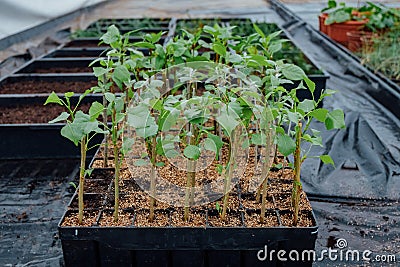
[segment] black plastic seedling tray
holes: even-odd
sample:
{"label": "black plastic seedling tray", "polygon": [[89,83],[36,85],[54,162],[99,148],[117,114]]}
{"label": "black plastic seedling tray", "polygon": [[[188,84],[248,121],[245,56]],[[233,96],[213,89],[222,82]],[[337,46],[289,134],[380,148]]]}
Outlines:
{"label": "black plastic seedling tray", "polygon": [[[19,83],[30,82],[37,85],[39,87],[44,85],[41,83],[48,83],[48,88],[55,85],[52,83],[71,82],[76,82],[89,83],[85,88],[80,88],[83,93],[85,89],[89,89],[93,85],[97,85],[97,79],[91,74],[78,74],[80,75],[72,74],[63,75],[57,74],[38,74],[34,75],[16,74],[5,78],[0,81],[0,85],[2,89],[6,89],[9,86],[14,85]],[[13,93],[6,93],[0,89],[0,107],[19,105],[36,104],[44,104],[50,92],[56,88],[52,89],[48,92],[36,93],[28,93],[21,88],[21,90]],[[96,94],[90,94],[85,97],[84,102],[102,101],[101,96]],[[82,93],[76,93],[71,99],[71,103],[76,103],[81,94]],[[65,88],[65,92],[70,91],[76,92],[78,88]],[[58,96],[63,97],[64,93],[60,92],[56,92]]]}
{"label": "black plastic seedling tray", "polygon": [[[96,28],[100,26],[106,27],[111,25],[114,24],[119,27],[121,26],[124,27],[132,27],[132,25],[138,25],[135,23],[141,22],[145,22],[155,26],[166,27],[168,27],[170,23],[170,18],[161,19],[159,18],[154,18],[142,19],[144,18],[132,19],[121,18],[117,19],[101,19],[92,23],[87,27],[90,28]],[[144,27],[147,28],[149,27]]]}
{"label": "black plastic seedling tray", "polygon": [[[57,158],[80,158],[80,150],[72,142],[61,136],[60,131],[64,124],[0,124],[0,145],[2,148],[0,154],[0,159],[19,159],[48,158],[52,159]],[[103,136],[101,135],[96,135],[91,141],[92,145],[101,143]],[[94,155],[94,151],[89,151],[87,156],[90,157]]]}
{"label": "black plastic seedling tray", "polygon": [[[72,142],[61,136],[60,131],[65,124],[59,123],[55,124],[41,123],[35,123],[21,124],[0,124],[0,145],[2,148],[0,151],[0,159],[16,159],[39,158],[78,158],[80,154],[80,150]],[[0,95],[0,109],[3,107],[24,106],[28,106],[36,104],[43,105],[47,99],[47,95]],[[101,103],[102,99],[101,95],[92,94],[84,98],[82,104],[97,101]],[[104,135],[96,135],[91,141],[91,145],[100,144]],[[78,100],[78,94],[70,99],[73,106]],[[95,151],[91,151],[87,156],[93,156]],[[51,109],[50,105],[48,108]]]}
{"label": "black plastic seedling tray", "polygon": [[[56,50],[46,55],[45,58],[66,58],[89,57],[94,59],[95,58],[99,57],[106,56],[106,49],[101,47],[88,47],[84,48],[72,47],[70,48],[64,48]],[[147,49],[137,49],[140,51],[145,55],[149,55],[149,50]]]}
{"label": "black plastic seedling tray", "polygon": [[286,262],[278,262],[275,257],[262,261],[258,260],[257,255],[260,250],[264,250],[266,246],[270,250],[284,250],[288,252],[295,249],[301,253],[301,251],[314,249],[317,232],[317,227],[299,228],[278,227],[266,228],[224,227],[136,227],[132,225],[131,227],[59,227],[59,232],[62,244],[66,266],[108,266],[112,265],[127,266],[208,266],[312,266],[312,261]]}
{"label": "black plastic seedling tray", "polygon": [[[35,60],[29,62],[25,65],[20,68],[16,73],[19,74],[33,73],[37,73],[40,68],[41,72],[38,73],[57,73],[60,71],[52,71],[52,69],[62,68],[66,70],[70,73],[85,73],[92,72],[91,68],[94,66],[100,66],[97,62],[90,68],[89,65],[93,60],[93,58],[66,58],[62,59],[52,58],[42,58]],[[72,69],[69,72],[68,69]]]}
{"label": "black plastic seedling tray", "polygon": [[[64,45],[64,47],[108,47],[110,46],[104,43],[100,43],[99,38],[95,37],[89,37],[87,38],[78,38],[74,40],[72,40]],[[143,41],[143,37],[130,37],[129,40],[131,42],[139,42]],[[157,43],[162,44],[163,44],[165,40],[166,36],[162,36],[159,42]]]}
{"label": "black plastic seedling tray", "polygon": [[[88,227],[62,226],[66,216],[72,213],[76,213],[77,192],[73,195],[67,209],[59,223],[58,228],[63,250],[64,261],[66,266],[161,266],[169,267],[188,266],[242,266],[312,266],[312,257],[303,261],[291,261],[283,262],[277,260],[276,254],[263,260],[259,260],[257,256],[263,258],[265,250],[284,250],[288,253],[292,250],[298,251],[301,256],[301,251],[314,249],[318,231],[318,228],[313,211],[305,211],[308,217],[312,219],[314,227],[283,227],[280,214],[286,212],[277,210],[267,210],[266,214],[274,216],[280,226],[274,227],[246,227],[244,217],[246,212],[255,212],[255,210],[246,210],[241,206],[238,211],[242,227],[212,227],[208,221],[209,216],[218,216],[216,210],[196,207],[205,217],[205,227],[175,227],[169,217],[169,226],[161,227],[142,227],[135,225],[136,213],[142,210],[125,209],[132,219],[132,225],[124,227],[103,227],[97,226],[103,214],[112,212],[108,201],[113,189],[113,168],[95,168],[89,178],[101,183],[108,193],[91,193],[85,194],[84,199],[92,200],[100,197],[100,207],[90,206],[86,211],[96,214],[96,225]],[[155,211],[171,215],[174,208]],[[93,166],[94,161],[101,159],[95,156],[89,166]],[[241,195],[239,191],[236,195],[241,200]]]}

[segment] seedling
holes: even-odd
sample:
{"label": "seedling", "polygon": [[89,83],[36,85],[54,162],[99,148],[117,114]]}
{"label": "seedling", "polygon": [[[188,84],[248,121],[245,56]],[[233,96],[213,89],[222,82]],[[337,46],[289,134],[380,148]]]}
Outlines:
{"label": "seedling", "polygon": [[97,119],[104,109],[103,105],[97,102],[93,102],[87,115],[82,110],[78,110],[78,106],[86,94],[92,91],[88,89],[84,94],[79,97],[79,100],[75,107],[72,107],[70,99],[74,94],[72,91],[64,94],[65,99],[61,99],[53,91],[49,96],[44,104],[54,103],[65,107],[67,111],[63,112],[56,118],[48,123],[66,122],[66,125],[61,130],[61,135],[72,141],[76,146],[80,145],[80,154],[81,156],[79,178],[78,201],[78,221],[81,225],[83,221],[84,201],[83,203],[85,175],[90,174],[90,170],[86,169],[86,152],[93,147],[89,147],[89,143],[90,141],[96,133],[103,134],[104,130],[100,128],[100,124]]}

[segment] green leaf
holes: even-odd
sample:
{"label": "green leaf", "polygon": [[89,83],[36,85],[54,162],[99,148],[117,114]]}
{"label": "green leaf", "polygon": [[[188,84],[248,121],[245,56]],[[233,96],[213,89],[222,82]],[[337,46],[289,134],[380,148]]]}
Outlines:
{"label": "green leaf", "polygon": [[104,94],[104,96],[109,103],[110,103],[114,102],[116,97],[113,93],[107,92]]}
{"label": "green leaf", "polygon": [[332,111],[331,111],[327,114],[325,122],[325,125],[327,130],[336,129],[345,128],[344,115],[343,111],[339,109],[337,109]]}
{"label": "green leaf", "polygon": [[107,44],[111,44],[119,40],[120,36],[120,33],[118,29],[115,25],[110,25],[112,26],[109,26],[106,33],[102,36],[100,38],[103,42]]}
{"label": "green leaf", "polygon": [[66,112],[62,112],[58,117],[48,122],[49,123],[54,123],[67,120],[69,118],[70,114]]}
{"label": "green leaf", "polygon": [[108,70],[106,68],[100,67],[93,67],[94,75],[97,77],[99,77],[107,73]]}
{"label": "green leaf", "polygon": [[351,15],[347,12],[343,10],[338,10],[338,11],[330,13],[328,17],[325,21],[325,25],[329,25],[335,23],[340,23],[345,22],[351,20]]}
{"label": "green leaf", "polygon": [[317,108],[319,109],[316,109],[309,113],[310,116],[315,118],[316,119],[321,122],[325,122],[328,112],[328,110],[321,108]]}
{"label": "green leaf", "polygon": [[46,105],[50,103],[55,103],[60,105],[64,105],[63,104],[61,100],[54,91],[48,96],[48,97],[44,105]]}
{"label": "green leaf", "polygon": [[216,44],[213,44],[213,50],[218,54],[224,57],[226,54],[226,47],[218,43],[214,43]]}
{"label": "green leaf", "polygon": [[73,182],[69,182],[69,185],[73,186],[75,189],[76,190],[77,189],[77,185]]}
{"label": "green leaf", "polygon": [[183,152],[186,157],[190,159],[197,160],[200,156],[200,150],[198,146],[192,145],[188,145],[184,150]]}
{"label": "green leaf", "polygon": [[297,124],[300,117],[298,113],[288,111],[287,114],[289,121],[290,121]]}
{"label": "green leaf", "polygon": [[104,106],[98,102],[96,101],[94,102],[93,102],[89,110],[89,114],[91,117],[91,119],[97,119],[99,115],[103,112],[104,108]]}
{"label": "green leaf", "polygon": [[315,88],[316,86],[314,82],[312,81],[306,76],[305,78],[304,76],[304,81],[306,82],[307,86],[312,94],[314,94]]}
{"label": "green leaf", "polygon": [[162,131],[168,131],[170,130],[172,126],[176,125],[177,122],[180,114],[180,111],[175,108],[172,108],[168,110],[163,112],[159,119],[159,129]]}
{"label": "green leaf", "polygon": [[73,92],[67,92],[63,95],[67,98],[71,98],[75,93]]}
{"label": "green leaf", "polygon": [[163,162],[158,162],[154,165],[158,167],[162,167],[166,164]]}
{"label": "green leaf", "polygon": [[133,138],[125,138],[123,139],[122,148],[122,154],[125,155],[131,150],[133,145],[134,145],[135,141],[135,139]]}
{"label": "green leaf", "polygon": [[80,142],[84,135],[82,130],[78,125],[71,123],[67,123],[61,130],[61,135],[66,138],[72,141],[75,145],[76,146],[78,146],[79,142]]}
{"label": "green leaf", "polygon": [[92,168],[90,169],[86,169],[85,172],[85,176],[91,176],[92,173],[94,169]]}
{"label": "green leaf", "polygon": [[217,170],[219,174],[222,174],[224,170],[224,166],[220,164],[216,164]]}
{"label": "green leaf", "polygon": [[207,150],[211,151],[215,153],[217,153],[217,148],[213,140],[209,138],[206,138],[204,141],[204,149]]}
{"label": "green leaf", "polygon": [[271,54],[273,54],[281,50],[282,48],[282,43],[280,42],[272,42],[268,47],[268,52]]}
{"label": "green leaf", "polygon": [[217,149],[216,154],[216,158],[218,159],[219,152],[221,148],[222,148],[224,143],[221,137],[217,135],[215,135],[211,133],[207,133],[207,139],[211,139],[214,143]]}
{"label": "green leaf", "polygon": [[135,128],[136,130],[136,134],[140,137],[146,138],[152,136],[156,135],[158,132],[158,126],[155,121],[154,117],[151,116],[147,106],[144,104],[140,104],[137,106],[129,109],[128,114],[127,122],[130,126]]}
{"label": "green leaf", "polygon": [[124,83],[127,82],[129,82],[130,78],[130,74],[126,66],[122,65],[118,65],[114,70],[113,75],[112,73],[112,78],[119,88],[122,88]]}
{"label": "green leaf", "polygon": [[294,140],[289,136],[285,134],[283,135],[278,135],[277,137],[277,141],[278,149],[284,156],[288,156],[294,152],[296,148],[296,145]]}
{"label": "green leaf", "polygon": [[258,133],[256,134],[252,134],[251,139],[251,143],[255,145],[261,145],[265,144],[266,140],[266,136],[264,134]]}
{"label": "green leaf", "polygon": [[225,110],[227,109],[223,109],[222,108],[221,113],[216,119],[219,124],[221,124],[221,125],[228,134],[230,136],[232,132],[236,127],[239,123],[236,119],[238,117],[236,113],[231,110],[229,113]]}
{"label": "green leaf", "polygon": [[143,159],[137,159],[134,163],[134,165],[139,167],[142,166],[149,164],[147,163],[149,162]]}
{"label": "green leaf", "polygon": [[303,113],[307,113],[311,111],[315,108],[315,103],[314,101],[309,99],[306,99],[304,100],[298,104],[297,108],[303,111],[305,112]]}
{"label": "green leaf", "polygon": [[253,22],[253,27],[258,34],[263,38],[265,38],[265,35],[261,29],[254,23]]}
{"label": "green leaf", "polygon": [[140,48],[155,49],[155,45],[151,43],[147,42],[138,42],[134,43],[134,46]]}
{"label": "green leaf", "polygon": [[293,80],[293,81],[298,80],[303,80],[306,76],[303,70],[299,67],[295,65],[291,64],[285,64],[282,68],[282,73],[286,79]]}
{"label": "green leaf", "polygon": [[330,165],[335,166],[335,164],[332,158],[330,157],[332,156],[326,155],[323,155],[319,156],[319,157],[324,164],[332,164]]}

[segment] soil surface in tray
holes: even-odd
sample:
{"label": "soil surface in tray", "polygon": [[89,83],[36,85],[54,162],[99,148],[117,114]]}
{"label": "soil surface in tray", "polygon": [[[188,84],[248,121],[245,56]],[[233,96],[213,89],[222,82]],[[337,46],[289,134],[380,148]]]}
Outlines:
{"label": "soil surface in tray", "polygon": [[[42,123],[47,123],[57,117],[61,112],[65,111],[64,107],[54,104],[42,105],[44,104],[33,104],[29,105],[22,105],[7,107],[1,107],[0,118],[0,124],[19,124]],[[82,104],[79,109],[85,112],[89,111],[90,104]]]}
{"label": "soil surface in tray", "polygon": [[41,81],[19,81],[15,82],[7,83],[0,85],[0,94],[33,94],[50,93],[53,91],[57,93],[63,93],[71,91],[78,93],[82,93],[86,90],[92,87],[97,85],[97,81],[61,81],[57,82]]}
{"label": "soil surface in tray", "polygon": [[[149,222],[149,195],[141,189],[133,178],[136,174],[125,167],[121,170],[120,187],[120,214],[121,220],[115,223],[112,216],[114,201],[114,186],[111,186],[109,192],[99,200],[92,198],[96,203],[91,203],[89,207],[98,210],[102,213],[91,214],[90,225],[96,219],[99,226],[123,226],[132,225],[140,227],[145,226],[157,227],[162,226],[222,227],[239,227],[244,225],[248,227],[272,227],[283,226],[292,227],[293,210],[290,203],[292,186],[293,173],[290,169],[271,171],[269,175],[270,180],[266,198],[266,214],[264,223],[260,223],[261,215],[261,204],[256,199],[255,192],[240,193],[240,188],[234,188],[230,195],[226,220],[221,220],[219,211],[215,208],[223,205],[222,197],[205,205],[192,207],[189,222],[183,221],[183,209],[171,206],[169,204],[156,201],[154,221]],[[299,221],[297,227],[310,227],[316,225],[312,218],[311,207],[303,191],[301,195]],[[76,206],[69,207],[73,212],[69,213],[64,221],[62,226],[76,226]],[[91,184],[87,182],[85,192],[95,192],[90,188]],[[112,182],[114,176],[110,175],[104,180]],[[174,177],[185,177],[185,175],[176,173]],[[254,161],[250,161],[249,165],[253,164],[249,169],[254,169]],[[244,179],[251,179],[251,175],[243,175]],[[198,183],[205,183],[210,181],[199,179]],[[247,181],[242,181],[238,184],[246,184]],[[181,180],[176,182],[181,185]],[[165,166],[158,169],[162,170]],[[95,175],[91,178],[96,179]]]}

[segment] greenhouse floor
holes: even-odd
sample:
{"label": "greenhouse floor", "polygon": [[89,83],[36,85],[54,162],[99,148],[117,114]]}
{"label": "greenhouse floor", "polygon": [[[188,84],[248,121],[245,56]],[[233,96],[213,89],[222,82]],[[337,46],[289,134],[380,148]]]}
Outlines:
{"label": "greenhouse floor", "polygon": [[[365,264],[361,261],[343,262],[326,259],[315,262],[313,266],[398,266],[400,259],[400,132],[400,120],[395,115],[365,92],[372,90],[379,90],[379,86],[362,76],[348,70],[351,65],[345,56],[340,58],[313,41],[308,31],[301,26],[288,29],[300,47],[309,53],[330,75],[327,86],[338,91],[338,97],[333,100],[327,99],[324,107],[339,107],[345,110],[347,130],[328,137],[329,146],[325,152],[331,152],[336,155],[338,160],[336,169],[328,169],[320,166],[312,160],[304,165],[304,189],[308,193],[319,227],[316,252],[335,247],[337,239],[345,239],[349,248],[360,251],[371,250],[374,255],[396,255],[398,263],[390,262]],[[62,253],[57,226],[74,189],[69,183],[77,173],[78,161],[74,160],[4,160],[0,164],[0,266],[62,266]],[[199,2],[178,0],[173,2],[164,0],[152,1],[143,1],[117,0],[100,6],[93,10],[76,16],[74,20],[57,25],[54,29],[41,33],[27,42],[16,44],[5,50],[0,52],[0,61],[16,54],[23,53],[28,47],[35,56],[45,52],[66,40],[65,36],[57,36],[56,32],[67,27],[72,29],[83,28],[99,18],[166,17],[188,18],[195,17],[249,17],[277,23],[282,26],[286,21],[266,1],[258,0],[243,1],[237,0],[230,1],[228,7],[226,1],[207,0]],[[306,1],[286,0],[287,7],[313,26],[317,27],[317,15],[326,1]],[[399,1],[379,1],[389,5],[400,6]]]}

